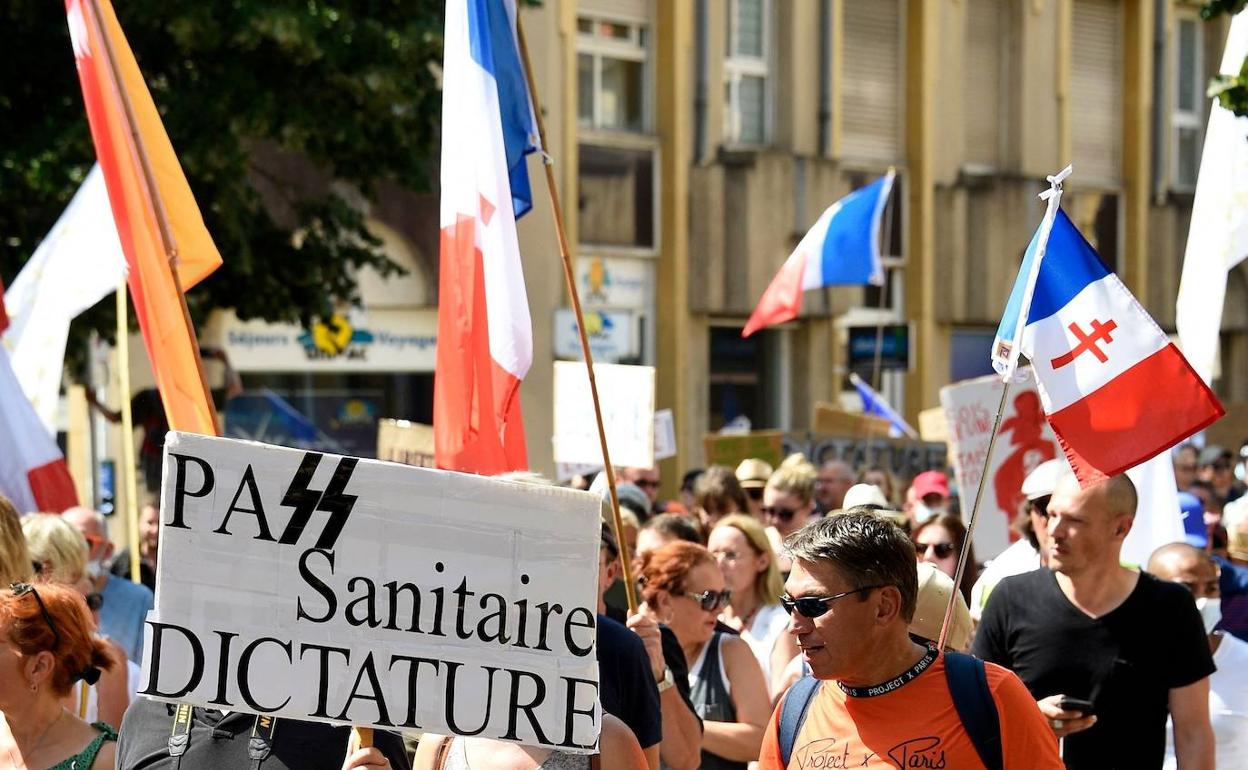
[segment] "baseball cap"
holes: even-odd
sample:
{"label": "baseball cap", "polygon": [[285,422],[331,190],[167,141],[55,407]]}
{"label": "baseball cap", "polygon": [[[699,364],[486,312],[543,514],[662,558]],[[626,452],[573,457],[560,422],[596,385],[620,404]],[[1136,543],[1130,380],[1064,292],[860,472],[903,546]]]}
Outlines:
{"label": "baseball cap", "polygon": [[1022,484],[1021,490],[1026,499],[1030,501],[1046,496],[1052,495],[1062,478],[1071,474],[1070,466],[1064,458],[1056,458],[1041,463],[1027,475]]}
{"label": "baseball cap", "polygon": [[772,466],[759,458],[747,458],[738,465],[735,471],[735,475],[740,485],[744,489],[765,487],[767,481],[773,473]]}
{"label": "baseball cap", "polygon": [[931,494],[937,494],[948,499],[950,493],[947,478],[943,472],[932,470],[919,473],[911,483],[916,497],[920,499]]}
{"label": "baseball cap", "polygon": [[[912,634],[933,641],[938,641],[945,613],[954,584],[950,577],[930,563],[919,563],[917,567],[918,575],[918,592],[915,613],[908,629]],[[972,630],[972,619],[965,600],[959,592],[955,602],[946,644],[954,650],[964,650],[968,647]]]}
{"label": "baseball cap", "polygon": [[1178,501],[1183,521],[1184,533],[1184,541],[1188,544],[1198,548],[1205,548],[1208,544],[1208,536],[1203,517],[1204,510],[1200,499],[1189,492],[1183,491],[1178,493]]}
{"label": "baseball cap", "polygon": [[876,506],[881,509],[889,509],[893,507],[888,501],[878,486],[870,484],[860,483],[852,486],[848,489],[843,499],[842,508],[847,509],[859,506]]}

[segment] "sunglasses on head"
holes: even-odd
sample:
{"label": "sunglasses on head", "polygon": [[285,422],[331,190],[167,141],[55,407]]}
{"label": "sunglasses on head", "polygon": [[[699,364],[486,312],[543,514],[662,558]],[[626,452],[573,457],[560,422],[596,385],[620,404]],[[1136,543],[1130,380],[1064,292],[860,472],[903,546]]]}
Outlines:
{"label": "sunglasses on head", "polygon": [[947,542],[939,542],[941,543],[916,544],[916,549],[919,553],[925,554],[929,551],[934,551],[936,558],[947,558],[955,552],[956,547],[953,543]]}
{"label": "sunglasses on head", "polygon": [[10,589],[16,597],[21,597],[29,594],[33,594],[44,620],[48,625],[54,636],[54,641],[53,650],[60,646],[61,639],[58,629],[39,594],[33,585],[26,583],[14,583],[10,585]]}
{"label": "sunglasses on head", "polygon": [[691,599],[698,603],[701,609],[708,612],[713,612],[718,610],[730,602],[731,590],[726,589],[721,591],[717,591],[709,590],[698,593],[687,592],[683,594],[686,598]]}
{"label": "sunglasses on head", "polygon": [[786,594],[780,597],[781,604],[787,613],[792,615],[795,610],[800,615],[807,618],[817,618],[827,613],[831,608],[831,603],[836,600],[850,595],[883,587],[883,584],[865,586],[825,597],[806,597],[795,599],[790,597]]}
{"label": "sunglasses on head", "polygon": [[764,517],[777,519],[783,522],[791,521],[798,511],[782,507],[770,506],[762,506],[761,511]]}

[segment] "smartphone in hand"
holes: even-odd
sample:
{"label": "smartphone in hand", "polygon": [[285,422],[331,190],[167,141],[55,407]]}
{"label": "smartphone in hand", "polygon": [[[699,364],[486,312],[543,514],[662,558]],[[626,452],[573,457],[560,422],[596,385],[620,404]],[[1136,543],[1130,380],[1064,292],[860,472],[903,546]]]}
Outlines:
{"label": "smartphone in hand", "polygon": [[1067,696],[1062,698],[1058,705],[1064,711],[1075,711],[1086,717],[1095,714],[1094,704],[1091,701]]}

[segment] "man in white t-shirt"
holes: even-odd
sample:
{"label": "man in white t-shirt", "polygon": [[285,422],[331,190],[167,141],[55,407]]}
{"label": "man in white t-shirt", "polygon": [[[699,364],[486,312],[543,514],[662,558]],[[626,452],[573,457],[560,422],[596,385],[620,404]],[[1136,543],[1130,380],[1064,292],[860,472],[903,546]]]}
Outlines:
{"label": "man in white t-shirt", "polygon": [[1040,463],[1024,480],[1021,490],[1027,501],[1026,515],[1030,518],[1027,536],[1015,542],[995,558],[989,561],[972,588],[970,606],[971,616],[978,624],[991,592],[1003,578],[1032,571],[1042,566],[1048,538],[1047,527],[1047,506],[1059,479],[1071,473],[1067,461],[1062,457]]}
{"label": "man in white t-shirt", "polygon": [[[1228,634],[1212,631],[1220,619],[1219,568],[1207,553],[1185,543],[1172,543],[1156,550],[1149,560],[1148,571],[1158,578],[1183,585],[1192,591],[1203,620],[1217,669],[1210,677],[1210,721],[1215,735],[1217,767],[1239,767],[1248,755],[1248,643]],[[1177,768],[1171,730],[1167,729],[1165,769]]]}

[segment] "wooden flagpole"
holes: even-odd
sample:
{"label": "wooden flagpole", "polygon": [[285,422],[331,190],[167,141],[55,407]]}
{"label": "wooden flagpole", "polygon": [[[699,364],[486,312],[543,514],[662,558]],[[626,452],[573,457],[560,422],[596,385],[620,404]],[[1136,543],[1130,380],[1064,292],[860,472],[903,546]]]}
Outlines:
{"label": "wooden flagpole", "polygon": [[614,528],[618,546],[629,612],[636,613],[638,606],[630,555],[624,533],[615,474],[610,458],[594,371],[593,362],[577,287],[554,174],[553,160],[547,151],[546,132],[527,45],[520,18],[517,12],[516,27],[519,47],[529,91],[532,99],[555,230],[563,266],[565,281],[575,313],[581,345],[587,371],[611,502]]}
{"label": "wooden flagpole", "polygon": [[131,397],[128,315],[126,286],[124,278],[116,290],[117,356],[118,382],[120,394],[120,410],[122,421],[122,468],[118,470],[125,492],[125,519],[127,523],[130,573],[132,582],[141,583],[140,569],[141,565],[137,494],[137,471],[133,435],[133,422]]}
{"label": "wooden flagpole", "polygon": [[[103,45],[114,87],[119,97],[138,161],[143,172],[145,190],[153,207],[161,239],[168,261],[178,299],[190,338],[200,382],[204,392],[205,403],[216,434],[219,424],[215,406],[205,375],[197,337],[177,270],[178,255],[176,242],[169,224],[166,209],[152,170],[150,160],[137,124],[127,91],[122,85],[123,81],[114,52],[111,39],[104,29],[101,18],[98,0],[89,0],[91,7],[91,15],[94,28]],[[127,400],[130,394],[122,394]]]}

